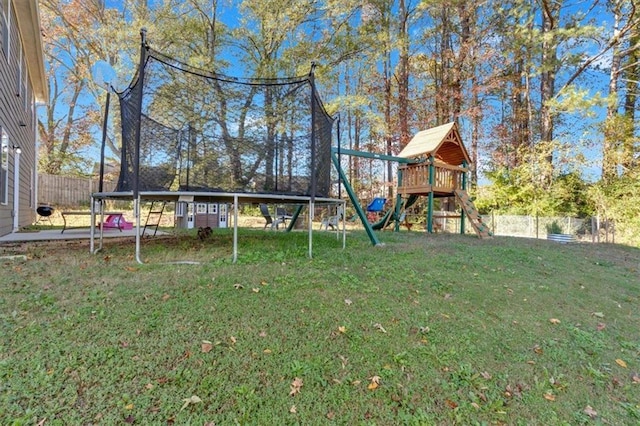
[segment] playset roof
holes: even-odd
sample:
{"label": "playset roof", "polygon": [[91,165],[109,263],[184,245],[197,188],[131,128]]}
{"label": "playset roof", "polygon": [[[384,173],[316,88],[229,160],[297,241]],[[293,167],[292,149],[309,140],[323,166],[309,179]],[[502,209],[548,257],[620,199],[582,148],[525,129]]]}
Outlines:
{"label": "playset roof", "polygon": [[400,157],[411,158],[427,157],[432,154],[436,159],[450,165],[461,165],[464,161],[468,164],[471,162],[467,151],[462,141],[455,122],[451,122],[446,124],[418,132],[398,155]]}

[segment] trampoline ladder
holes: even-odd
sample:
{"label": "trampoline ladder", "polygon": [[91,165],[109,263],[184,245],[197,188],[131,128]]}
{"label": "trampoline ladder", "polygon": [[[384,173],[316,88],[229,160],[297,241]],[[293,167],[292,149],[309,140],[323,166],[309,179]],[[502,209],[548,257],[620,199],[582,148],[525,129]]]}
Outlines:
{"label": "trampoline ladder", "polygon": [[150,210],[146,219],[142,235],[143,237],[146,233],[147,229],[154,229],[153,236],[155,237],[160,224],[166,203],[167,202],[161,201],[153,201],[151,204]]}

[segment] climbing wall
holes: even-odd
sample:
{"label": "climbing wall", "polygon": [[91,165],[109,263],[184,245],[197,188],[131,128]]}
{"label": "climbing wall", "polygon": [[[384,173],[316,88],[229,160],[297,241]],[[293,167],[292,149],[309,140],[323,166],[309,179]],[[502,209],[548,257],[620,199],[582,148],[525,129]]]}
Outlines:
{"label": "climbing wall", "polygon": [[492,234],[488,226],[483,222],[481,217],[472,201],[466,191],[460,190],[455,190],[455,195],[463,210],[466,214],[471,224],[479,238],[491,238]]}

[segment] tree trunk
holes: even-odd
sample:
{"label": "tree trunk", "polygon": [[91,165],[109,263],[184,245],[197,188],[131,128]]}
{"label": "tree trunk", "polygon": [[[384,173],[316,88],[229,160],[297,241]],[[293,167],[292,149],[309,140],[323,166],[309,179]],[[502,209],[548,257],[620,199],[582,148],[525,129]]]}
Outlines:
{"label": "tree trunk", "polygon": [[[640,52],[637,48],[633,48],[628,55],[625,68],[626,92],[624,110],[627,125],[624,140],[622,157],[621,162],[624,172],[634,170],[637,166],[635,142],[636,127],[635,116],[635,112],[637,104],[637,92],[639,87],[640,75]],[[637,46],[640,42],[640,32],[636,26],[632,31],[630,38],[630,46]]]}
{"label": "tree trunk", "polygon": [[[557,47],[556,38],[553,33],[556,29],[556,24],[559,14],[560,4],[546,0],[542,0],[542,47],[540,89],[541,106],[540,115],[540,139],[542,143],[549,143],[553,141],[554,135],[554,117],[549,104],[555,94],[555,83],[557,66]],[[553,156],[551,152],[545,159],[550,163],[553,161]],[[552,176],[545,176],[545,181],[549,182]]]}
{"label": "tree trunk", "polygon": [[398,83],[398,104],[399,126],[400,139],[399,142],[399,149],[403,149],[410,140],[409,125],[409,46],[408,23],[408,12],[405,4],[405,0],[400,0],[399,5],[399,29],[398,34],[400,47],[399,58]]}
{"label": "tree trunk", "polygon": [[[618,157],[617,152],[619,149],[619,133],[616,128],[619,122],[616,118],[617,114],[618,98],[618,83],[621,61],[618,46],[614,47],[611,65],[609,87],[609,100],[607,108],[607,113],[605,122],[603,148],[602,169],[602,178],[604,182],[611,182],[617,175]],[[619,14],[614,12],[613,37],[618,37],[619,33]]]}

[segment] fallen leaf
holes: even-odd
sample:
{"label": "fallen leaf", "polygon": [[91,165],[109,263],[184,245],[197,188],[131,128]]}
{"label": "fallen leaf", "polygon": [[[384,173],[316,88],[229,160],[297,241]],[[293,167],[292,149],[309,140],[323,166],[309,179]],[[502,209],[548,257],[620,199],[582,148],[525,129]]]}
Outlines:
{"label": "fallen leaf", "polygon": [[598,330],[596,331],[601,331],[605,329],[606,328],[606,324],[601,322],[602,323],[598,323],[596,329]]}
{"label": "fallen leaf", "polygon": [[267,354],[271,354],[273,352],[269,349],[265,349],[264,348],[263,353]]}
{"label": "fallen leaf", "polygon": [[543,350],[539,345],[535,345],[533,348],[533,350],[536,354],[541,355],[543,354]]}
{"label": "fallen leaf", "polygon": [[263,280],[260,284],[263,286],[267,286],[268,284],[267,282]]}
{"label": "fallen leaf", "polygon": [[266,337],[267,335],[266,331],[262,331],[259,333],[259,337]]}
{"label": "fallen leaf", "polygon": [[348,299],[344,299],[345,304],[347,305],[351,305],[353,303],[352,300]]}
{"label": "fallen leaf", "polygon": [[559,324],[562,322],[558,319],[556,318],[553,318],[549,319],[549,322],[553,324]]}
{"label": "fallen leaf", "polygon": [[206,353],[210,352],[212,350],[213,346],[212,342],[205,340],[203,340],[201,346],[201,352]]}
{"label": "fallen leaf", "polygon": [[255,293],[259,293],[260,289],[261,288],[252,288],[252,291]]}
{"label": "fallen leaf", "polygon": [[170,299],[171,296],[170,295],[165,293],[162,297],[163,302],[164,301],[168,301],[166,300]]}
{"label": "fallen leaf", "polygon": [[448,407],[452,409],[454,409],[458,407],[458,404],[454,401],[447,399],[446,398],[445,402]]}
{"label": "fallen leaf", "polygon": [[245,288],[244,287],[242,284],[236,283],[235,285],[234,283],[234,288],[238,290],[241,289]]}
{"label": "fallen leaf", "polygon": [[290,385],[290,391],[289,396],[294,396],[299,393],[303,384],[303,379],[299,378],[296,377],[292,382]]}
{"label": "fallen leaf", "polygon": [[330,411],[326,414],[326,418],[330,420],[333,420],[335,417],[335,412],[331,411]]}
{"label": "fallen leaf", "polygon": [[601,312],[593,312],[592,315],[599,318],[603,318],[606,316]]}
{"label": "fallen leaf", "polygon": [[350,383],[354,386],[357,386],[361,384],[361,381],[359,380],[355,380]]}
{"label": "fallen leaf", "polygon": [[490,380],[492,378],[491,374],[485,371],[480,373],[483,378],[487,380]]}
{"label": "fallen leaf", "polygon": [[374,328],[375,328],[384,333],[388,333],[387,332],[381,324],[377,323],[375,325],[374,323]]}
{"label": "fallen leaf", "polygon": [[476,409],[480,409],[480,408],[479,404],[478,404],[474,402],[470,404]]}
{"label": "fallen leaf", "polygon": [[344,334],[347,331],[346,326],[339,326],[338,329],[339,332]]}
{"label": "fallen leaf", "polygon": [[131,424],[135,423],[135,418],[131,415],[127,416],[124,421],[126,422],[125,423]]}
{"label": "fallen leaf", "polygon": [[139,269],[134,267],[128,266],[126,266],[125,269],[126,271],[131,272],[135,272]]}
{"label": "fallen leaf", "polygon": [[370,382],[368,386],[366,387],[370,390],[374,390],[378,388],[379,387],[381,378],[378,376],[376,375],[369,378]]}
{"label": "fallen leaf", "polygon": [[348,358],[341,355],[339,355],[341,362],[342,369],[345,369],[348,363]]}
{"label": "fallen leaf", "polygon": [[132,410],[134,408],[134,404],[132,403],[131,403],[125,406],[126,411],[127,410]]}
{"label": "fallen leaf", "polygon": [[149,383],[145,385],[145,389],[150,390],[154,388],[154,385],[151,383]]}
{"label": "fallen leaf", "polygon": [[549,393],[545,393],[544,396],[545,399],[549,401],[555,401],[555,396],[553,394]]}
{"label": "fallen leaf", "polygon": [[237,340],[234,336],[230,336],[230,339],[233,345],[234,344],[238,341]]}
{"label": "fallen leaf", "polygon": [[47,418],[46,417],[44,418],[39,422],[38,421],[37,426],[43,426],[45,423]]}
{"label": "fallen leaf", "polygon": [[591,418],[594,419],[597,417],[597,413],[591,406],[587,405],[583,411],[583,412]]}
{"label": "fallen leaf", "polygon": [[447,300],[451,298],[451,294],[447,293],[444,295],[444,299]]}
{"label": "fallen leaf", "polygon": [[194,395],[193,395],[189,398],[187,398],[183,399],[184,403],[180,410],[181,411],[191,404],[194,404],[202,402],[202,401],[198,396]]}
{"label": "fallen leaf", "polygon": [[640,375],[639,377],[638,373],[634,373],[632,377],[632,380],[634,384],[640,384]]}
{"label": "fallen leaf", "polygon": [[295,405],[292,405],[290,409],[289,410],[290,413],[295,414],[297,413],[297,410]]}
{"label": "fallen leaf", "polygon": [[623,368],[627,368],[627,365],[625,361],[621,359],[617,359],[615,360],[616,364],[617,364]]}

